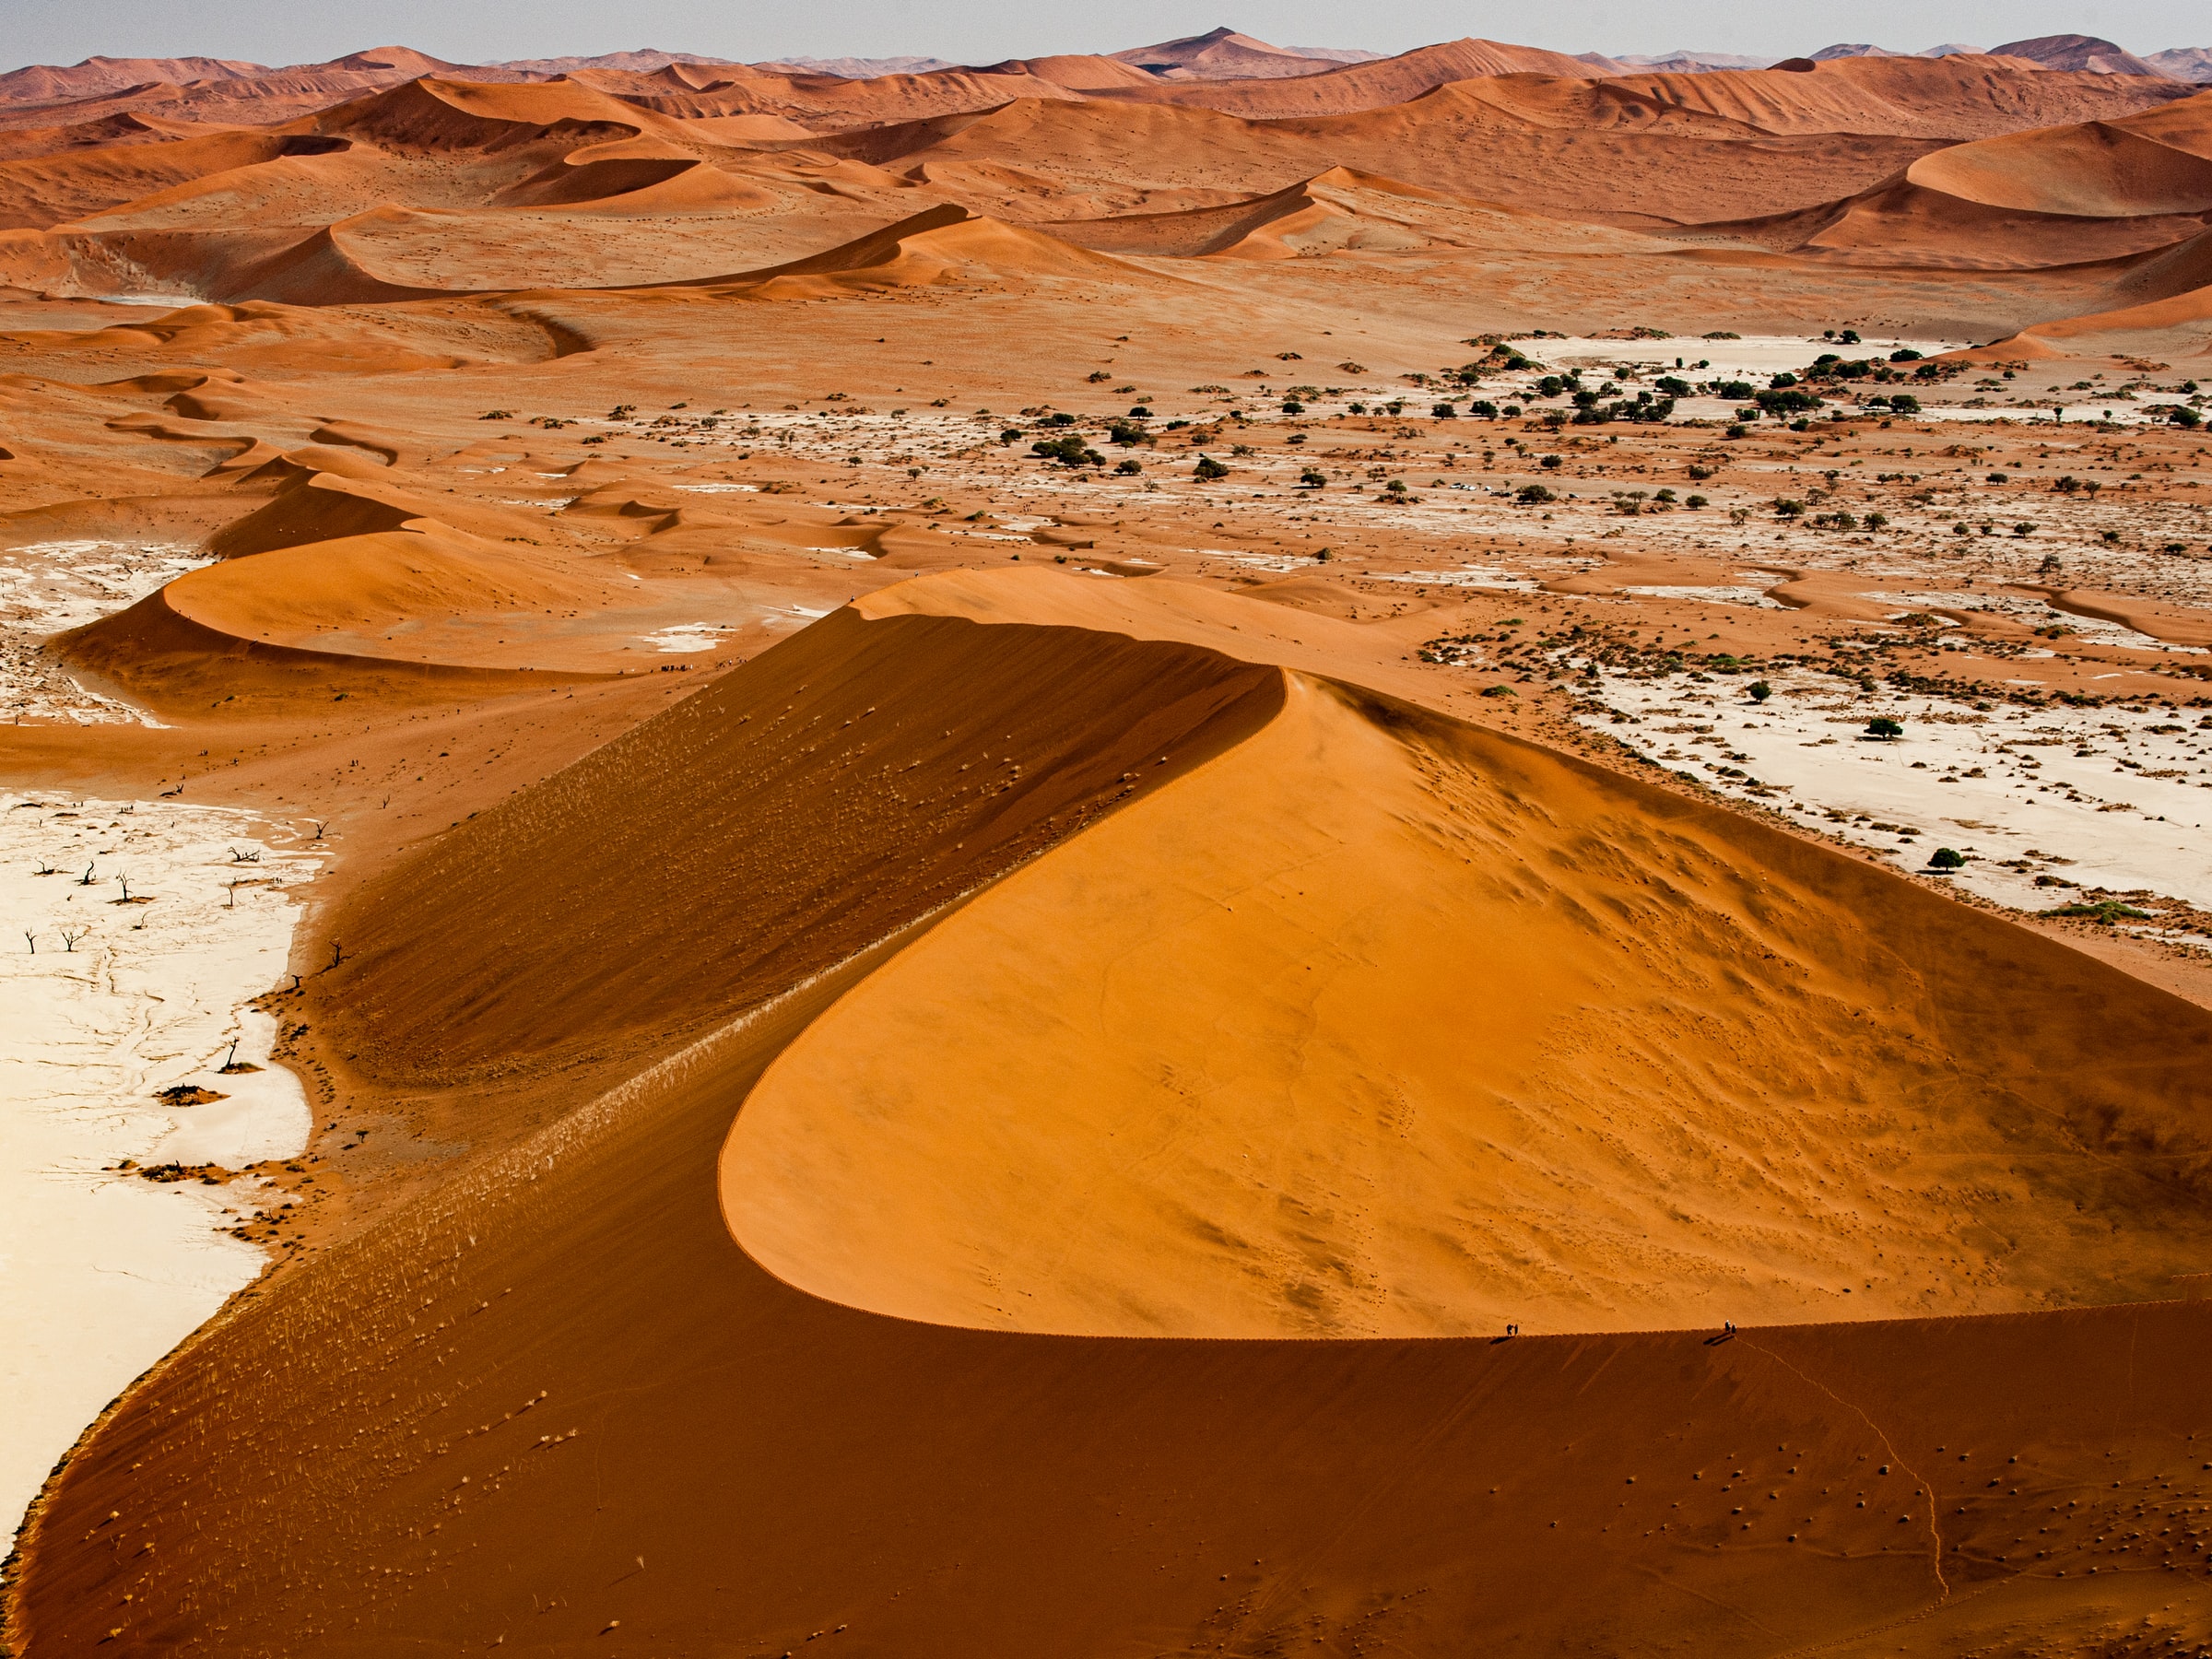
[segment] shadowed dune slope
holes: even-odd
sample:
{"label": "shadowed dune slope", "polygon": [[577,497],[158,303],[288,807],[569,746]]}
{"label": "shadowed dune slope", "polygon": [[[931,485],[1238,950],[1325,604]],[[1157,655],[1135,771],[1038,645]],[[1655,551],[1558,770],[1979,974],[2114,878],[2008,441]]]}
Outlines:
{"label": "shadowed dune slope", "polygon": [[[1472,1628],[1497,1652],[1950,1653],[2074,1640],[2146,1618],[2201,1639],[2212,1594],[2185,1535],[2201,1527],[2212,1308],[2179,1304],[1971,1320],[1518,1341],[1180,1342],[1028,1335],[913,1324],[816,1300],[767,1275],[734,1241],[723,1206],[751,1182],[739,1102],[768,1100],[762,1071],[873,974],[906,962],[923,910],[994,876],[1080,807],[1086,768],[1152,769],[1169,778],[936,926],[947,932],[1285,730],[1280,678],[1182,645],[924,614],[912,593],[870,618],[844,611],[395,871],[341,920],[374,941],[302,999],[389,1077],[461,1077],[493,1053],[628,1080],[501,1152],[501,1124],[477,1124],[478,1161],[432,1195],[236,1303],[130,1394],[52,1483],[29,1534],[10,1635],[29,1659],[93,1650],[255,1656],[457,1651],[588,1653],[850,1652],[1463,1653]],[[1438,740],[1400,712],[1308,686],[1385,745]],[[1084,601],[1068,582],[1030,610],[1112,620],[1125,596]],[[1739,908],[1782,877],[1737,846]],[[576,1074],[546,1079],[535,1104],[554,1111]],[[1245,965],[1262,994],[1279,971],[1256,953]],[[1426,1017],[1452,988],[1412,992]]]}
{"label": "shadowed dune slope", "polygon": [[954,617],[906,617],[880,626],[841,610],[407,863],[334,922],[348,942],[347,986],[325,1016],[356,1035],[363,1073],[407,1088],[490,1073],[597,1066],[661,1052],[970,891],[1139,789],[1149,789],[1265,719],[1279,693],[1273,674],[1186,645],[1057,629],[983,628]]}

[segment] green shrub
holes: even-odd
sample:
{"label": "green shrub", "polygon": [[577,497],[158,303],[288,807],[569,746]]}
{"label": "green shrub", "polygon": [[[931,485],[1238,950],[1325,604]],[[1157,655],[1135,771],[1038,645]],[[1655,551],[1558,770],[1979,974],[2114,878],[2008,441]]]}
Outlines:
{"label": "green shrub", "polygon": [[1070,434],[1057,439],[1042,439],[1031,443],[1032,453],[1043,459],[1054,460],[1065,465],[1076,466],[1102,465],[1105,458],[1098,452],[1089,448],[1078,435]]}

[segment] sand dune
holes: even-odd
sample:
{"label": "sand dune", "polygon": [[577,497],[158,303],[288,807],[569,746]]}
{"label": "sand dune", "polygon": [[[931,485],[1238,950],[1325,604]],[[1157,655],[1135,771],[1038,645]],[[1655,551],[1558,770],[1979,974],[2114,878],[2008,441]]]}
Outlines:
{"label": "sand dune", "polygon": [[1280,260],[1354,252],[1389,253],[1435,247],[1598,253],[1649,248],[1649,241],[1633,233],[1547,220],[1491,204],[1473,202],[1347,168],[1335,168],[1267,196],[1215,207],[1080,220],[1049,220],[1052,235],[1108,253]]}
{"label": "sand dune", "polygon": [[[1930,147],[1924,140],[1850,136],[1769,137],[1719,117],[1673,110],[1637,93],[1584,90],[1590,83],[1535,82],[1541,99],[1519,95],[1512,83],[1462,82],[1387,109],[1341,116],[1248,121],[1199,108],[1021,100],[1000,109],[822,140],[818,147],[879,165],[999,162],[1085,186],[1110,180],[1155,191],[1203,188],[1254,195],[1340,165],[1482,200],[1586,218],[1619,215],[1688,220],[1724,218],[1712,207],[1729,199],[1771,203],[1780,180],[1801,191],[1825,177],[1852,178],[1854,190],[1898,170]],[[1577,125],[1594,99],[1610,112],[1612,125],[1592,135]]]}
{"label": "sand dune", "polygon": [[2121,76],[2024,70],[2019,65],[1973,54],[1940,58],[1857,57],[1820,63],[1809,71],[1722,71],[1700,74],[1622,76],[1617,85],[1639,88],[1684,109],[1703,111],[1777,134],[1827,132],[1875,133],[1959,140],[2085,120],[2124,117],[2189,95],[2189,88],[2173,83]]}
{"label": "sand dune", "polygon": [[[534,1067],[668,1054],[684,1041],[963,895],[1133,793],[1122,775],[1144,764],[1140,788],[1149,791],[1262,718],[1276,696],[1270,676],[1194,649],[1141,647],[1111,636],[1018,636],[953,618],[922,618],[881,628],[841,611],[610,748],[544,794],[480,823],[481,853],[458,843],[437,856],[499,871],[513,902],[570,937],[570,948],[511,964],[489,1003],[478,949],[502,949],[489,933],[470,937],[445,911],[443,877],[420,887],[409,877],[363,902],[354,928],[365,976],[351,1023],[435,1036],[430,1049],[382,1052],[410,1075],[468,1074],[513,1054]],[[635,931],[637,903],[678,902],[686,944],[641,960],[616,941]],[[990,744],[1021,743],[1035,761],[1010,788],[978,789],[971,749],[988,732]],[[833,835],[816,834],[811,798],[827,788]],[[1031,677],[1041,675],[1082,701],[1039,697]],[[589,870],[575,888],[547,885],[549,870]],[[618,796],[633,802],[629,815],[611,822],[597,804]],[[785,740],[800,728],[816,739],[794,763]],[[728,847],[748,849],[739,878],[726,866]],[[878,654],[887,633],[901,642],[888,660]],[[1156,765],[1161,747],[1182,758],[1167,770]]]}
{"label": "sand dune", "polygon": [[1985,205],[2034,212],[2095,218],[2119,218],[2212,211],[2212,95],[2203,95],[2148,118],[2120,124],[2093,123],[2056,132],[2039,131],[1984,140],[1938,152],[1915,163],[1905,175],[1913,184]]}
{"label": "sand dune", "polygon": [[287,155],[321,153],[328,147],[310,138],[238,132],[160,143],[123,145],[54,158],[0,162],[0,229],[43,228],[76,219],[183,184]]}
{"label": "sand dune", "polygon": [[[1990,1642],[2027,1617],[2053,1641],[2084,1639],[2100,1618],[2171,1618],[2195,1585],[2153,1570],[2201,1494],[2191,1430],[2206,1318],[2195,1305],[1676,1335],[1406,1342],[1112,1342],[919,1325],[815,1300],[766,1277],[731,1241],[763,1225],[754,1126],[861,998],[1027,904],[1113,903],[1130,837],[1170,832],[1177,857],[1235,870],[1242,761],[1300,771],[1364,757],[1318,825],[1285,814],[1283,833],[1326,838],[1337,812],[1499,813],[1572,837],[1560,761],[1478,739],[1488,780],[1460,794],[1434,718],[1127,629],[1184,634],[1237,620],[1239,602],[1206,595],[1181,617],[1101,583],[959,579],[815,629],[403,866],[351,901],[347,965],[313,983],[313,1011],[364,1069],[406,1088],[446,1089],[480,1146],[513,1147],[242,1307],[162,1370],[67,1468],[37,1522],[20,1620],[35,1653],[124,1629],[214,1620],[241,1654],[329,1641],[698,1642],[742,1606],[748,1641],[789,1645],[836,1626],[900,1652],[1077,1630],[1087,1649],[1127,1641],[1441,1645],[1477,1620],[1518,1646],[1554,1641],[1561,1613],[1545,1564],[1576,1551],[1576,1624],[1625,1645],[1690,1640],[1759,1653],[1816,1639],[1864,1643],[1909,1615],[1938,1642]],[[1833,856],[1735,828],[1719,859],[1692,851],[1719,816],[1673,806],[1665,908],[1718,881],[1710,938],[1747,983],[1766,980],[1791,907],[1847,904]],[[1906,1064],[1928,1064],[1898,998],[1967,1032],[1980,1005],[1945,1003],[1973,978],[1902,913],[1935,901],[1896,888],[1893,919],[1862,959],[1824,949],[1805,970],[1841,986],[1925,937],[1929,953],[1865,979]],[[2006,1019],[2205,1019],[1993,923],[1977,996],[2051,972],[2052,1004],[2012,1002]],[[1293,895],[1252,889],[1179,892],[1123,982],[1172,1018],[1178,987],[1210,931],[1287,921]],[[1450,977],[1389,990],[1386,908],[1323,952],[1370,995],[1439,997],[1470,1012]],[[467,1084],[518,1063],[568,1101],[634,1077],[554,1127],[532,1133],[520,1101]],[[2037,1549],[2116,1548],[2094,1593],[2005,1561],[2040,1524]],[[1453,841],[1406,823],[1402,852],[1365,871],[1456,882]],[[1021,1047],[900,1048],[877,1026],[864,1053],[964,1053],[1018,1075]],[[981,1198],[977,1165],[958,1159],[898,1190]],[[834,1194],[884,1193],[853,1168],[825,1194],[769,1181],[787,1217]],[[1524,894],[1507,908],[1592,944],[1601,931]],[[1501,892],[1566,866],[1487,852]],[[1218,777],[1227,804],[1197,831],[1147,820],[1196,810]],[[2110,1452],[2114,1395],[2133,1401],[2124,1467]],[[1153,1240],[1205,1234],[1173,1211],[1145,1222]],[[924,932],[906,924],[1012,870]],[[2102,1090],[2155,1084],[2136,1068],[2083,1083]],[[1455,949],[1453,930],[1414,929],[1426,949]],[[1716,1634],[1712,1602],[1752,1611]],[[649,914],[659,949],[629,949]]]}
{"label": "sand dune", "polygon": [[1133,98],[1140,96],[1252,117],[1350,113],[1406,101],[1445,84],[1488,77],[1561,79],[1571,82],[1596,76],[1592,66],[1563,54],[1470,38],[1417,49],[1393,57],[1335,66],[1311,65],[1281,77],[1242,79],[1208,76],[1191,81],[1171,75],[1144,90],[1100,89],[1107,96]]}
{"label": "sand dune", "polygon": [[2123,258],[2173,244],[2196,234],[2212,205],[2212,100],[2200,95],[2127,120],[2045,128],[1945,147],[1916,159],[1898,176],[1845,201],[1735,226],[1709,226],[1796,253],[1869,261],[1970,268],[2053,265]]}
{"label": "sand dune", "polygon": [[740,286],[774,299],[800,298],[860,287],[888,288],[938,286],[977,280],[1068,277],[1150,285],[1163,280],[1147,270],[1039,231],[971,214],[956,205],[931,208],[839,247],[778,266],[735,276],[701,279],[694,286]]}
{"label": "sand dune", "polygon": [[1302,74],[1318,65],[1317,61],[1291,49],[1281,48],[1223,26],[1205,33],[1113,53],[1114,60],[1135,66],[1149,75],[1166,77],[1180,76],[1203,78],[1262,78]]}
{"label": "sand dune", "polygon": [[[1657,803],[1323,681],[1294,675],[1265,733],[994,889],[841,999],[773,1064],[746,1104],[724,1163],[733,1230],[764,1265],[812,1292],[909,1319],[1098,1335],[1426,1334],[1718,1324],[1735,1307],[1764,1324],[2158,1298],[2199,1250],[2168,1230],[2200,1200],[2173,1182],[2200,1159],[2188,1104],[2212,1022],[2147,1000],[2131,1036],[2112,1032],[2126,985],[1997,924],[1971,942],[1919,890],[1738,836],[1730,819],[1653,814]],[[2078,1010],[2137,1062],[2125,1083],[2068,1070],[2087,1034],[2060,1010]],[[1235,965],[1237,1030],[1220,1030],[1211,964]],[[2136,1248],[2114,1250],[2112,1233],[2148,1215]],[[1989,1241],[1970,1267],[1951,1254],[1966,1237]],[[930,582],[884,596],[928,606]],[[2147,1154],[2124,1176],[2121,1144]]]}

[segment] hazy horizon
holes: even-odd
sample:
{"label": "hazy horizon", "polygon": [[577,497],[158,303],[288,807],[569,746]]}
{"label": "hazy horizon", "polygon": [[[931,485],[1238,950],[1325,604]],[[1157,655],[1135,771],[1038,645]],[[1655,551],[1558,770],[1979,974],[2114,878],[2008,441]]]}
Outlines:
{"label": "hazy horizon", "polygon": [[1571,53],[1653,55],[1681,50],[1781,57],[1849,41],[1912,53],[1953,41],[1982,46],[2052,33],[2100,36],[2137,53],[2212,43],[2212,28],[2199,7],[2168,0],[2116,5],[1936,0],[1927,6],[1873,0],[1840,22],[1832,9],[1795,4],[1752,13],[1712,0],[1669,0],[1637,7],[1580,0],[1547,6],[1540,16],[1418,0],[1370,9],[1354,28],[1340,7],[1299,0],[1251,0],[1218,16],[1150,0],[1077,18],[994,0],[929,10],[900,0],[856,0],[826,12],[707,4],[707,0],[641,0],[611,12],[573,0],[541,0],[521,22],[506,7],[435,6],[406,0],[379,7],[368,21],[359,7],[253,0],[193,16],[157,0],[90,0],[66,7],[10,0],[9,47],[0,67],[76,63],[88,57],[217,57],[278,65],[322,61],[377,46],[406,45],[459,64],[658,50],[737,59],[932,56],[955,62],[1118,50],[1229,26],[1279,44],[1394,53],[1468,34]]}

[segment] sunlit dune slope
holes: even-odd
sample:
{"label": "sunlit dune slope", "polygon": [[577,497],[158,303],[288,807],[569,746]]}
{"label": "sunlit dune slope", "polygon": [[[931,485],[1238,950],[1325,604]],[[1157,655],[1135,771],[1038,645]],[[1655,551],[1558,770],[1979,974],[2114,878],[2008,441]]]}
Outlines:
{"label": "sunlit dune slope", "polygon": [[[1364,1034],[1452,1019],[1442,1041],[1527,1054],[1504,991],[1394,980],[1381,945],[1394,928],[1445,956],[1464,944],[1362,895],[1414,870],[1446,904],[1477,841],[1439,833],[1455,751],[1433,719],[1159,635],[1347,629],[1220,596],[1144,598],[1137,583],[961,577],[913,582],[828,620],[390,871],[327,921],[347,959],[288,1003],[382,1100],[448,1096],[439,1131],[476,1157],[420,1201],[256,1288],[142,1383],[60,1471],[28,1534],[10,1635],[29,1659],[97,1651],[354,1655],[491,1649],[552,1654],[832,1652],[1464,1653],[1471,1630],[1500,1653],[1951,1653],[2097,1641],[2122,1624],[2206,1632],[2212,1593],[2188,1540],[2211,1493],[2199,1441],[2212,1307],[2175,1303],[1986,1319],[1523,1340],[1185,1342],[1030,1335],[894,1320],[795,1291],[738,1248],[724,1209],[750,1187],[745,1120],[877,976],[907,983],[918,946],[985,923],[1025,961],[1041,961],[1018,925],[1041,877],[1183,925],[1143,939],[1113,914],[1052,948],[1077,956],[1124,931],[1139,969],[1177,940],[1221,1064],[1253,1054],[1289,967],[1230,918],[1288,908],[1288,876],[1350,919],[1314,947]],[[1878,960],[1890,1046],[1921,1053],[1912,911],[1796,965],[1788,918],[1877,900],[1896,885],[1742,830],[1724,843],[1701,810],[1673,806],[1671,890],[1622,877],[1647,931],[1620,953],[1665,961],[1665,915],[1711,913],[1688,959],[1766,1012]],[[1524,747],[1465,735],[1489,771],[1453,821],[1502,812],[1530,855],[1488,854],[1519,926],[1564,944],[1524,976],[1547,991],[1589,968],[1564,901],[1541,907],[1581,770]],[[1322,862],[1208,893],[1193,873],[1232,865],[1256,813],[1332,829],[1374,794],[1367,872]],[[1163,846],[1141,891],[1092,853],[1183,808],[1255,753],[1291,766],[1312,800],[1241,799]],[[1050,977],[1032,989],[1067,1053],[1041,1093],[1071,1119],[1091,1061]],[[1000,967],[965,953],[936,995],[985,1017],[1007,994]],[[2076,1018],[2117,1043],[2142,1008],[2088,974]],[[1220,1094],[1184,1111],[1192,1144],[1222,1114],[1265,1155],[1278,1147]],[[1729,1072],[1724,1034],[1707,1027],[1647,1063],[1702,1056],[1701,1086]],[[1713,1146],[1712,1112],[1671,1080],[1691,1152]],[[1166,983],[1142,994],[1164,1035],[1191,1024]],[[908,1056],[912,1068],[1001,1064],[988,1047]],[[947,1167],[925,1156],[879,1198],[937,1184]],[[1001,1026],[1011,1065],[1041,1040]],[[971,1166],[980,1197],[1004,1190],[1004,1172]],[[2085,1100],[2122,1087],[2075,1074]]]}

